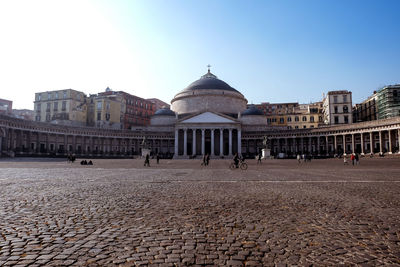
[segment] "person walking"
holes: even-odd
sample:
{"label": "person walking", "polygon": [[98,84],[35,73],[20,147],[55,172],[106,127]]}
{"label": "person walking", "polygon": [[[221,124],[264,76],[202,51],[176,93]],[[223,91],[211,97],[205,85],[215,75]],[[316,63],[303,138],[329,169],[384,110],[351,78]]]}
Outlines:
{"label": "person walking", "polygon": [[352,153],[350,158],[353,166],[354,166],[355,161],[355,157],[354,153]]}
{"label": "person walking", "polygon": [[158,153],[156,155],[156,161],[158,165],[159,163],[160,157]]}
{"label": "person walking", "polygon": [[206,162],[207,154],[204,154],[203,157],[203,162],[201,164],[202,166],[206,166]]}
{"label": "person walking", "polygon": [[261,161],[262,157],[262,153],[260,152],[258,155],[258,157],[257,164],[261,164],[262,162]]}
{"label": "person walking", "polygon": [[344,155],[343,156],[343,161],[344,165],[348,165],[347,157]]}
{"label": "person walking", "polygon": [[355,161],[356,165],[359,165],[359,156],[357,152],[355,155]]}
{"label": "person walking", "polygon": [[210,161],[210,156],[207,152],[206,157],[206,166],[208,166]]}
{"label": "person walking", "polygon": [[297,154],[297,158],[298,164],[301,164],[301,158],[300,154]]}
{"label": "person walking", "polygon": [[149,161],[150,157],[149,154],[146,154],[145,159],[144,166],[146,166],[150,167],[150,162]]}

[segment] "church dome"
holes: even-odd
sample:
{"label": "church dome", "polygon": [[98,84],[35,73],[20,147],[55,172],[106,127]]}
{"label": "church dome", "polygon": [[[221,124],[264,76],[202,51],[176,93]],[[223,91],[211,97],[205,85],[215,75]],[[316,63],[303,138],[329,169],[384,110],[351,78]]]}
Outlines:
{"label": "church dome", "polygon": [[257,108],[257,107],[253,105],[249,107],[249,108],[242,112],[242,116],[257,115],[264,115],[262,111]]}
{"label": "church dome", "polygon": [[192,83],[174,97],[171,102],[171,110],[180,115],[185,114],[191,114],[205,111],[218,112],[231,116],[245,110],[247,105],[247,101],[243,95],[238,91],[225,82],[217,78],[217,76],[211,73],[208,68],[208,72],[199,79]]}
{"label": "church dome", "polygon": [[175,116],[175,113],[171,110],[168,108],[164,108],[166,107],[162,108],[158,110],[154,113],[154,116]]}
{"label": "church dome", "polygon": [[188,86],[182,91],[202,90],[206,89],[211,90],[220,90],[233,91],[238,92],[237,90],[233,88],[225,82],[217,78],[217,76],[213,74],[212,74],[209,69],[208,72],[199,79],[195,81]]}

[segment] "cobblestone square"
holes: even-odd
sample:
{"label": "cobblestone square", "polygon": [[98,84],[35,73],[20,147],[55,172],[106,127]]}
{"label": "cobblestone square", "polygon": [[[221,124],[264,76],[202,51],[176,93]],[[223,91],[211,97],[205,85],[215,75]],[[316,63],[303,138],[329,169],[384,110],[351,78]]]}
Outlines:
{"label": "cobblestone square", "polygon": [[381,265],[400,266],[400,158],[362,158],[360,166],[344,165],[341,159],[314,160],[300,165],[294,160],[265,160],[258,166],[255,160],[248,160],[249,170],[229,170],[230,160],[212,160],[209,167],[200,166],[200,160],[161,160],[158,166],[153,159],[150,167],[143,167],[143,160],[94,160],[94,166],[84,166],[51,159],[0,159],[0,266],[16,265],[21,266],[170,266],[193,265],[233,266],[354,265],[376,266]]}

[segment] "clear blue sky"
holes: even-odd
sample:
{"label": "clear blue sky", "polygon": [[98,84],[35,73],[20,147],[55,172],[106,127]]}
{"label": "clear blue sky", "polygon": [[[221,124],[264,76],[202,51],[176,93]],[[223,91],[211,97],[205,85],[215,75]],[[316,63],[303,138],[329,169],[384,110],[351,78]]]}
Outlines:
{"label": "clear blue sky", "polygon": [[15,108],[31,108],[35,92],[71,88],[90,93],[102,91],[108,86],[115,90],[122,90],[146,98],[157,97],[169,103],[174,95],[207,71],[206,65],[211,64],[213,73],[244,94],[250,103],[269,102],[297,102],[304,103],[321,100],[323,94],[330,90],[349,90],[353,92],[353,104],[363,100],[379,87],[400,82],[400,1],[307,0],[301,1],[193,1],[155,1],[151,0],[135,1],[100,1],[0,1],[0,79],[1,83],[0,98],[13,99]]}

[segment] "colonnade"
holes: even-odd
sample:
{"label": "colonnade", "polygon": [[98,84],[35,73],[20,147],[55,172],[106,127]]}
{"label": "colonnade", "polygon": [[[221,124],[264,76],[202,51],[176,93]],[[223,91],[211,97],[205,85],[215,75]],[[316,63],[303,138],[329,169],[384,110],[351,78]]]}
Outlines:
{"label": "colonnade", "polygon": [[353,133],[342,133],[319,135],[300,136],[280,137],[275,137],[271,138],[271,150],[275,153],[298,154],[309,153],[319,155],[339,154],[344,153],[359,153],[363,154],[368,153],[386,153],[391,154],[395,152],[399,152],[399,143],[400,129],[386,129],[388,130],[370,131],[365,131]]}
{"label": "colonnade", "polygon": [[208,154],[211,156],[226,156],[231,157],[235,153],[241,154],[241,129],[235,128],[175,128],[174,156],[179,157],[185,157]]}

